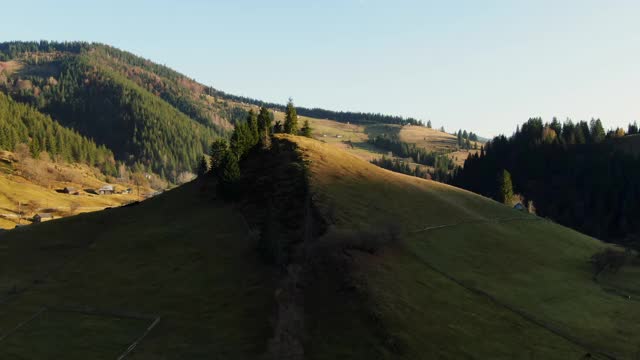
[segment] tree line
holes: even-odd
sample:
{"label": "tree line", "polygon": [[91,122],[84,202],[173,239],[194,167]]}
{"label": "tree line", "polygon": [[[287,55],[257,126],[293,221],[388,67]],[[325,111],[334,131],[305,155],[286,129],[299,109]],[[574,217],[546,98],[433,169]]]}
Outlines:
{"label": "tree line", "polygon": [[[410,117],[405,118],[400,116],[386,115],[378,113],[351,112],[339,111],[335,111],[317,108],[312,108],[298,107],[297,111],[299,115],[321,119],[331,119],[339,122],[359,124],[376,124],[380,123],[385,124],[416,125],[421,126],[425,125],[420,120]],[[266,102],[247,97],[232,95],[216,89],[208,87],[207,91],[210,95],[215,96],[232,101],[237,102],[245,103],[268,108],[280,111],[286,111],[286,105]]]}
{"label": "tree line", "polygon": [[389,136],[385,134],[383,135],[379,135],[369,140],[369,143],[381,149],[391,151],[394,155],[405,158],[411,158],[415,163],[438,168],[443,168],[449,171],[454,169],[455,165],[451,159],[446,154],[439,152],[429,151],[412,143],[401,142],[396,136]]}
{"label": "tree line", "polygon": [[94,66],[86,53],[78,56],[63,58],[54,64],[59,72],[57,78],[33,77],[29,79],[30,83],[22,87],[17,84],[7,83],[1,86],[18,100],[35,106],[41,111],[50,115],[63,125],[71,128],[112,150],[116,158],[130,166],[159,174],[164,178],[175,182],[181,172],[188,171],[197,165],[201,155],[215,137],[223,135],[211,128],[198,123],[167,103],[117,72]]}
{"label": "tree line", "polygon": [[18,41],[4,42],[0,43],[0,61],[6,61],[15,58],[24,53],[49,52],[66,52],[78,54],[87,50],[90,49],[93,44],[86,42],[77,41],[69,42],[57,42],[43,40],[39,41]]}
{"label": "tree line", "polygon": [[27,144],[32,157],[38,158],[43,151],[54,159],[58,159],[68,162],[79,162],[100,168],[106,174],[115,175],[116,171],[114,157],[111,151],[104,146],[98,146],[91,140],[70,129],[65,128],[49,117],[39,112],[34,108],[14,101],[8,96],[0,92],[0,149],[14,151],[19,144]]}
{"label": "tree line", "polygon": [[208,154],[201,157],[197,171],[199,176],[212,175],[217,181],[223,194],[227,196],[233,196],[235,191],[235,184],[241,176],[239,162],[253,150],[257,148],[265,150],[270,148],[272,135],[276,133],[284,133],[311,137],[311,128],[307,118],[301,128],[299,128],[297,112],[292,100],[290,98],[285,113],[284,123],[274,123],[274,114],[263,105],[257,114],[253,110],[249,111],[245,120],[237,124],[229,140],[218,138],[211,144]]}
{"label": "tree line", "polygon": [[518,128],[511,137],[499,136],[486,144],[479,154],[471,155],[465,162],[464,167],[456,171],[452,184],[502,201],[509,192],[505,187],[505,174],[509,174],[508,179],[512,186],[512,192],[522,195],[527,202],[532,200],[538,214],[585,233],[604,240],[622,243],[636,243],[640,230],[640,223],[634,220],[640,215],[640,158],[633,154],[621,151],[615,139],[625,134],[623,129],[616,129],[606,132],[599,118],[575,123],[569,120],[561,123],[555,119],[546,124],[539,118],[532,118]]}
{"label": "tree line", "polygon": [[[462,149],[466,149],[468,150],[473,148],[476,149],[478,144],[474,143],[478,141],[478,136],[472,132],[468,132],[465,130],[459,130],[457,133],[457,144],[458,148]],[[474,144],[472,145],[471,143],[473,140]]]}

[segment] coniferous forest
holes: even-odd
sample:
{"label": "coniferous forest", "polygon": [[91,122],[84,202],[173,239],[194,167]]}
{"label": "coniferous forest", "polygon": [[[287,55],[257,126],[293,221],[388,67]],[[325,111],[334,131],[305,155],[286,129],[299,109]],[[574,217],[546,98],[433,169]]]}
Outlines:
{"label": "coniferous forest", "polygon": [[112,152],[104,146],[98,146],[92,141],[72,130],[65,128],[51,118],[40,113],[35,109],[29,106],[15,102],[8,96],[0,92],[0,150],[12,151],[20,144],[27,144],[32,156],[38,158],[43,151],[55,158],[70,162],[78,162],[98,167],[106,174],[114,175],[116,171],[115,162]]}
{"label": "coniferous forest", "polygon": [[[210,119],[205,119],[204,110],[188,97],[186,88],[175,85],[179,80],[179,75],[170,69],[104,45],[75,42],[71,43],[37,42],[23,43],[1,43],[0,58],[5,60],[19,58],[26,66],[27,71],[20,72],[15,78],[0,74],[0,89],[9,94],[17,101],[28,104],[49,115],[63,126],[70,128],[113,151],[116,159],[138,169],[154,172],[171,181],[175,181],[181,172],[193,170],[213,139],[219,136],[228,136],[232,125],[226,121],[222,122],[220,113],[211,114]],[[245,117],[246,111],[227,111],[224,118]],[[146,70],[155,72],[167,77],[161,78]],[[159,81],[150,82],[151,78]]]}
{"label": "coniferous forest", "polygon": [[[640,225],[636,220],[640,214],[640,160],[635,154],[621,150],[619,143],[625,132],[621,129],[612,130],[606,133],[600,120],[561,123],[555,119],[550,123],[544,123],[539,117],[526,122],[511,137],[499,136],[490,141],[479,154],[471,156],[465,161],[465,165],[457,171],[452,184],[496,199],[500,197],[499,176],[505,169],[510,173],[514,193],[522,195],[526,202],[533,201],[538,215],[604,240],[627,244],[637,243]],[[628,129],[633,130],[635,125],[630,125]]]}

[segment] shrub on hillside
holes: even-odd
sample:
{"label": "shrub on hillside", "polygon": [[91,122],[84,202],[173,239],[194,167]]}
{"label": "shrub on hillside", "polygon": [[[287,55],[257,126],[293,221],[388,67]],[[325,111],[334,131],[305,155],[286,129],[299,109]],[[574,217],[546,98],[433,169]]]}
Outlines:
{"label": "shrub on hillside", "polygon": [[388,224],[377,227],[359,230],[345,229],[332,229],[314,245],[315,250],[321,253],[348,250],[350,249],[362,251],[373,254],[385,247],[399,242],[401,238],[400,229],[397,224]]}
{"label": "shrub on hillside", "polygon": [[590,260],[594,270],[594,276],[598,276],[600,274],[605,271],[609,271],[615,273],[623,266],[627,263],[628,254],[624,252],[615,250],[609,248],[599,252],[593,255]]}

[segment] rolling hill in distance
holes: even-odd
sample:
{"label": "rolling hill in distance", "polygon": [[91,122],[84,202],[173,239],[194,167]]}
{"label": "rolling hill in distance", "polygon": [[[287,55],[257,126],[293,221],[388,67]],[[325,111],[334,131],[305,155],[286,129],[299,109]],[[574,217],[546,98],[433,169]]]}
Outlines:
{"label": "rolling hill in distance", "polygon": [[[147,189],[143,193],[150,194],[167,187],[166,182],[177,184],[191,179],[203,154],[207,153],[214,138],[230,136],[235,124],[246,119],[249,111],[258,112],[260,105],[268,106],[276,121],[284,121],[284,106],[231,95],[199,83],[169,68],[107,45],[78,42],[43,42],[10,42],[0,44],[0,89],[11,98],[2,99],[16,107],[18,102],[30,108],[23,124],[9,124],[0,133],[0,149],[13,152],[18,144],[26,144],[34,158],[45,152],[45,157],[73,163],[86,163],[99,169],[101,183],[121,182],[126,190],[139,183]],[[314,137],[345,149],[369,161],[386,157],[405,162],[413,169],[419,168],[423,177],[436,170],[435,161],[416,162],[412,157],[370,144],[373,137],[383,134],[452,159],[443,165],[446,173],[455,165],[460,166],[469,153],[477,151],[459,148],[454,136],[419,125],[417,120],[385,115],[298,108],[302,121],[309,120],[315,129]],[[12,228],[20,216],[32,217],[35,211],[20,215],[19,203],[35,202],[36,211],[47,211],[46,200],[55,188],[47,192],[31,192],[27,197],[4,191],[7,202],[1,227]],[[56,129],[67,129],[89,139],[98,149],[99,153],[86,160],[87,147],[59,149]],[[104,208],[105,204],[115,205],[133,201],[130,196],[118,201],[92,201],[84,210]],[[53,119],[52,125],[38,129],[34,126],[43,118]],[[51,201],[52,207],[68,207],[70,200]],[[67,181],[67,186],[80,187],[84,185]],[[151,176],[158,178],[153,181],[140,181]],[[63,180],[57,184],[59,190],[65,187]],[[59,211],[58,216],[69,215]]]}
{"label": "rolling hill in distance", "polygon": [[[636,182],[636,128],[605,132],[599,119],[588,123],[528,121],[511,136],[488,140],[463,130],[451,134],[413,118],[296,107],[231,95],[200,83],[168,68],[106,44],[42,42],[0,43],[0,227],[14,230],[0,232],[0,359],[427,359],[431,358],[634,359],[640,356],[640,265],[633,221],[640,182]],[[35,214],[55,214],[55,220],[37,223]],[[603,190],[615,182],[623,191]],[[561,173],[559,164],[575,164]]]}

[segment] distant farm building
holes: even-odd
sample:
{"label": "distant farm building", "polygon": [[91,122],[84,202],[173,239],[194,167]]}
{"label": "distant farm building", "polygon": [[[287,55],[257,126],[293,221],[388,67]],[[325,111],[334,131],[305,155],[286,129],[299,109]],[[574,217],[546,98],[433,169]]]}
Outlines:
{"label": "distant farm building", "polygon": [[69,194],[76,195],[80,192],[79,191],[77,188],[71,187],[66,187],[63,189],[63,193]]}
{"label": "distant farm building", "polygon": [[107,185],[103,186],[99,189],[98,189],[97,193],[101,195],[109,195],[114,194],[115,190],[113,185]]}
{"label": "distant farm building", "polygon": [[526,211],[526,210],[525,206],[521,203],[519,202],[515,204],[513,208],[520,211]]}
{"label": "distant farm building", "polygon": [[52,220],[54,218],[53,214],[49,213],[37,213],[33,218],[33,222],[36,223],[40,223],[46,221]]}

